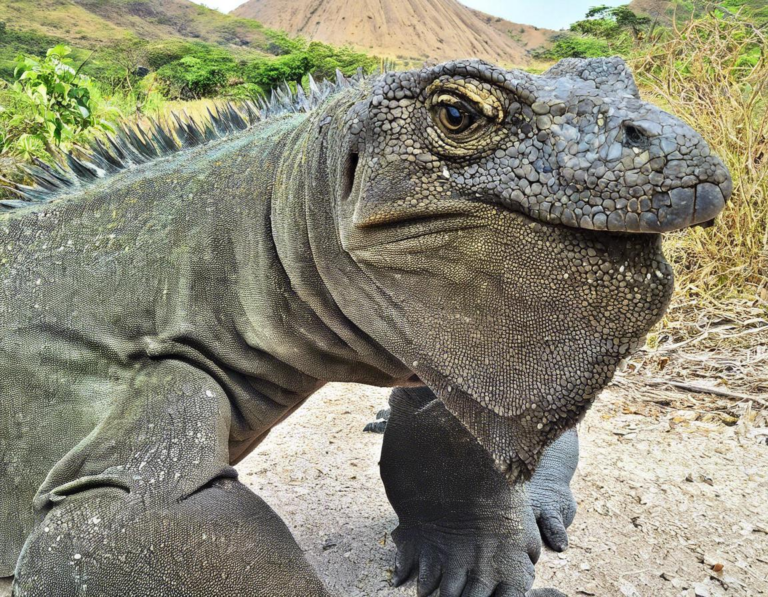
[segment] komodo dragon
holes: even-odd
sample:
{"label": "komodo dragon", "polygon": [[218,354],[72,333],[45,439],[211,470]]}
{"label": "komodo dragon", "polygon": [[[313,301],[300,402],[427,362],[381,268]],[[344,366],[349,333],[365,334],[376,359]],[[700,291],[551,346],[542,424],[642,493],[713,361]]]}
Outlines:
{"label": "komodo dragon", "polygon": [[[662,255],[660,233],[712,222],[732,192],[729,174],[698,134],[678,119],[641,100],[631,74],[620,59],[564,60],[539,77],[473,60],[312,86],[311,93],[279,97],[255,110],[230,106],[196,124],[180,118],[173,131],[154,125],[96,143],[88,155],[64,157],[61,167],[32,167],[35,186],[13,185],[22,198],[3,202],[0,235],[0,576],[14,576],[15,596],[315,596],[328,595],[280,518],[238,480],[235,465],[325,382],[340,381],[406,388],[427,385],[469,436],[451,443],[454,420],[420,417],[425,429],[390,421],[381,469],[400,521],[398,576],[406,576],[418,559],[420,595],[442,582],[442,595],[518,597],[530,589],[540,539],[525,486],[545,448],[576,423],[623,359],[632,353],[664,311],[673,288],[672,271]],[[463,471],[485,464],[505,475],[501,503],[497,481],[478,482],[475,496],[446,494],[433,473],[440,463],[414,458],[427,447],[445,446],[445,459]],[[429,414],[427,390],[406,389],[394,411]]]}

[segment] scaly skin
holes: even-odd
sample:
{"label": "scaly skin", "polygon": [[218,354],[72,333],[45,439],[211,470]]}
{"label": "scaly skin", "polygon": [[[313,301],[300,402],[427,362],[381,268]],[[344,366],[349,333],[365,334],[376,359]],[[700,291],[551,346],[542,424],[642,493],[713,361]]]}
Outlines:
{"label": "scaly skin", "polygon": [[569,544],[566,529],[573,523],[576,512],[577,505],[570,489],[570,483],[578,465],[579,453],[579,444],[576,428],[565,431],[553,444],[546,449],[527,487],[530,500],[542,539],[554,550],[560,552],[565,550]]}
{"label": "scaly skin", "polygon": [[[565,432],[545,450],[527,486],[528,497],[536,519],[542,540],[555,551],[564,551],[568,545],[567,530],[575,517],[577,505],[570,489],[570,483],[578,465],[579,455],[579,443],[577,431],[573,428]],[[439,400],[425,387],[417,392],[408,392],[406,396],[419,398],[416,406],[406,409],[406,414],[401,416],[402,425],[410,426],[411,436],[420,434],[416,421],[408,423],[408,416],[418,418],[420,424],[438,428],[442,419],[427,420],[422,416],[417,417],[414,412],[430,401]],[[365,432],[385,434],[391,415],[391,408],[378,411],[375,422],[365,425]],[[397,450],[390,451],[390,455],[395,461],[387,465],[398,468],[404,465],[403,461],[413,450],[406,438],[401,438]],[[415,465],[422,469],[426,466],[444,466],[438,462],[442,457],[442,452],[436,451],[433,458],[423,453]],[[461,468],[472,468],[476,465],[468,453],[462,462],[455,464]],[[391,396],[390,401],[403,394],[396,389]],[[446,435],[449,429],[447,425],[440,435]],[[422,489],[414,485],[413,490],[420,493]],[[400,399],[402,403],[408,404],[412,401]],[[488,475],[497,475],[499,471],[489,472]],[[392,482],[397,483],[398,479],[393,475]],[[457,446],[464,440],[457,439]],[[461,439],[464,434],[457,434]]]}
{"label": "scaly skin", "polygon": [[494,590],[503,595],[536,595],[528,591],[533,581],[533,567],[539,556],[541,544],[537,524],[542,538],[560,552],[567,544],[566,528],[573,522],[575,507],[569,484],[578,462],[578,443],[575,430],[569,430],[546,450],[530,482],[511,486],[494,466],[491,458],[430,390],[425,388],[393,390],[390,398],[391,412],[387,417],[380,467],[388,497],[401,522],[392,535],[398,548],[393,583],[397,586],[416,576],[419,596],[430,595],[439,585],[441,597],[459,597],[465,589],[472,595],[484,589],[490,595]]}
{"label": "scaly skin", "polygon": [[[0,576],[15,572],[18,595],[74,595],[90,582],[104,596],[129,594],[127,571],[142,569],[145,596],[247,594],[256,585],[266,594],[325,594],[293,543],[285,540],[286,554],[254,552],[246,541],[264,507],[230,479],[235,464],[324,382],[343,381],[395,387],[425,382],[488,452],[513,485],[530,476],[546,446],[577,422],[615,370],[662,315],[674,284],[657,234],[627,234],[677,229],[714,218],[730,191],[727,171],[693,130],[638,98],[631,76],[617,59],[565,63],[541,77],[465,60],[407,73],[393,73],[344,89],[312,112],[271,119],[240,135],[132,168],[83,188],[75,187],[51,203],[0,216],[0,474]],[[191,588],[167,580],[186,578],[195,561],[210,562],[209,573]],[[172,524],[180,558],[149,556],[168,548],[164,527]],[[279,525],[265,526],[264,544],[281,544]],[[179,521],[200,499],[204,503],[188,526]],[[276,567],[271,555],[296,567],[294,575]],[[144,524],[130,533],[122,523]],[[230,579],[211,587],[211,577]]]}

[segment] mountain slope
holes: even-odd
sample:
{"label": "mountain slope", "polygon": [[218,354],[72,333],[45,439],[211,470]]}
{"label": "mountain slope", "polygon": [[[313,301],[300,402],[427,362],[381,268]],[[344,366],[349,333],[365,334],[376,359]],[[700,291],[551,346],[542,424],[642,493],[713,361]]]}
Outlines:
{"label": "mountain slope", "polygon": [[249,0],[230,14],[258,20],[268,26],[316,40],[338,45],[347,44],[381,55],[402,59],[433,60],[474,57],[507,64],[526,64],[529,60],[526,47],[510,35],[490,24],[476,12],[454,0],[290,0]]}
{"label": "mountain slope", "polygon": [[559,31],[523,24],[517,23],[470,8],[470,11],[477,17],[489,25],[522,44],[526,49],[531,50],[544,46],[550,43],[553,37]]}
{"label": "mountain slope", "polygon": [[67,41],[82,47],[96,47],[117,42],[128,37],[137,37],[149,40],[165,40],[171,38],[194,40],[239,47],[261,47],[267,44],[262,25],[251,20],[233,17],[204,7],[187,0],[0,0],[0,21],[6,22],[9,27],[31,31]]}

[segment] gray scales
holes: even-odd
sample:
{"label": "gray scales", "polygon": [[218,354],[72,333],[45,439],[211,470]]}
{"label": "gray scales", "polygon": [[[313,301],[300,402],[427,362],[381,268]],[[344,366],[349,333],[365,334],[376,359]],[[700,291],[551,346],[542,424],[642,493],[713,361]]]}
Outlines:
{"label": "gray scales", "polygon": [[672,271],[662,255],[660,233],[712,222],[731,194],[730,175],[695,130],[640,98],[632,76],[621,59],[565,60],[540,76],[475,61],[457,61],[415,71],[314,85],[309,95],[281,93],[260,106],[228,107],[198,123],[181,118],[173,131],[154,125],[143,131],[129,130],[54,168],[41,164],[29,170],[37,186],[10,185],[21,197],[4,204],[0,228],[0,576],[14,576],[15,596],[327,595],[284,524],[268,506],[239,482],[233,466],[325,382],[343,381],[404,388],[393,391],[381,463],[382,479],[399,518],[395,583],[416,575],[422,597],[439,586],[443,597],[557,595],[553,590],[529,591],[542,539],[563,550],[574,504],[568,488],[579,450],[572,429],[617,368],[662,316],[673,289]]}

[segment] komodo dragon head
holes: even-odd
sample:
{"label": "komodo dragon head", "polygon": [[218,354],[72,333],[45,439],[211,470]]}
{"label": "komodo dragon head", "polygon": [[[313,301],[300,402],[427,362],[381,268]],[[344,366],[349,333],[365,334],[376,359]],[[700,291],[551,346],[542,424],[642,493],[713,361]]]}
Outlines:
{"label": "komodo dragon head", "polygon": [[622,59],[564,60],[540,76],[475,61],[457,61],[417,71],[387,74],[375,80],[347,112],[326,153],[335,196],[340,243],[362,272],[363,298],[351,288],[337,299],[347,315],[433,389],[511,477],[530,473],[544,447],[581,417],[623,359],[633,352],[665,311],[673,288],[673,274],[662,253],[660,233],[712,222],[731,194],[730,174],[699,134],[680,120],[640,99],[636,84]]}

